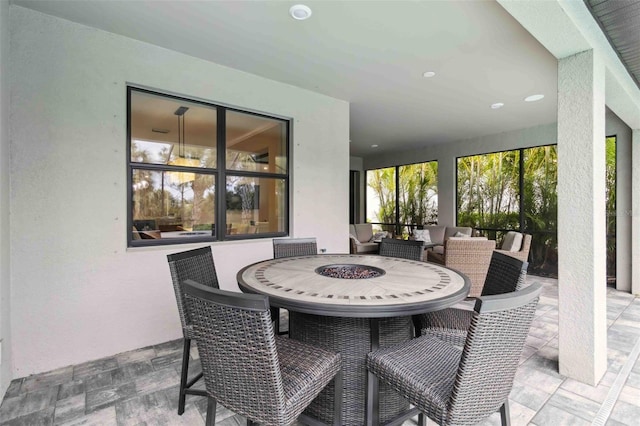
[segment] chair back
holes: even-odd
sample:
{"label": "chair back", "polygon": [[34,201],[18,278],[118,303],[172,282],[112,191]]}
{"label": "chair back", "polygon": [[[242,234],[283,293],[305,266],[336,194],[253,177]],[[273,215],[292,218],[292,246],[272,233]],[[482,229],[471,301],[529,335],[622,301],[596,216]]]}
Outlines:
{"label": "chair back", "polygon": [[267,296],[225,291],[209,287],[190,280],[185,280],[183,287],[201,362],[207,393],[227,408],[239,414],[253,418],[263,419],[265,424],[282,424],[285,400],[284,390]]}
{"label": "chair back", "polygon": [[411,260],[422,261],[424,250],[423,241],[404,240],[400,240],[389,238],[383,238],[380,244],[379,255],[389,257],[394,257],[407,259]]}
{"label": "chair back", "polygon": [[301,256],[316,255],[318,252],[316,238],[283,238],[281,239],[273,239],[273,251],[275,259],[279,258]]}
{"label": "chair back", "polygon": [[181,283],[188,279],[190,279],[210,287],[219,288],[217,276],[210,246],[167,255],[168,262],[170,270],[179,313],[185,339],[186,338],[191,338],[191,322],[186,309]]}
{"label": "chair back", "polygon": [[502,294],[519,290],[525,285],[528,263],[518,259],[496,251],[494,251],[491,260],[485,281],[482,291],[482,296],[488,296]]}
{"label": "chair back", "polygon": [[469,292],[469,297],[477,297],[481,295],[493,253],[496,246],[495,240],[490,240],[478,237],[464,238],[452,237],[445,242],[445,266],[449,267],[465,274],[469,279],[471,283],[471,288]]}
{"label": "chair back", "polygon": [[483,296],[476,301],[474,312],[463,350],[449,406],[447,424],[474,424],[481,421],[495,412],[505,403],[512,388],[521,353],[533,319],[542,287],[540,283],[535,283],[521,290],[501,295]]}

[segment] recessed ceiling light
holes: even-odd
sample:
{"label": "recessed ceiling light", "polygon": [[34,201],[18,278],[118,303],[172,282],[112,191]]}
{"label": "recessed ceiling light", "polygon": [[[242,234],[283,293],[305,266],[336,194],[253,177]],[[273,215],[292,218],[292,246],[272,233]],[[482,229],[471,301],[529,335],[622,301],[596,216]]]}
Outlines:
{"label": "recessed ceiling light", "polygon": [[525,98],[524,101],[527,102],[533,102],[538,101],[544,98],[544,95],[542,94],[534,94],[536,95],[531,95]]}
{"label": "recessed ceiling light", "polygon": [[370,148],[376,148],[380,145],[376,144],[374,144],[370,146],[372,147]]}
{"label": "recessed ceiling light", "polygon": [[491,109],[497,109],[502,108],[505,104],[501,102],[496,102],[498,103],[494,103],[491,105]]}
{"label": "recessed ceiling light", "polygon": [[309,18],[312,14],[312,10],[307,6],[306,5],[298,4],[299,5],[295,5],[290,8],[289,12],[292,18],[298,20],[305,20]]}
{"label": "recessed ceiling light", "polygon": [[437,74],[433,71],[427,71],[423,73],[423,77],[428,78],[434,77]]}

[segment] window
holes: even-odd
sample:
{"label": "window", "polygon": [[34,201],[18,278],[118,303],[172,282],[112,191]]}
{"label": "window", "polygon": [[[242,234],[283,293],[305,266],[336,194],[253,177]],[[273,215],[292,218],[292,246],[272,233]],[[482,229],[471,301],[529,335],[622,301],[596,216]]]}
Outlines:
{"label": "window", "polygon": [[380,229],[392,232],[397,235],[409,236],[416,227],[435,222],[437,217],[438,200],[437,181],[438,165],[437,161],[426,162],[372,170],[367,171],[367,192],[366,201],[367,221],[379,225]]}
{"label": "window", "polygon": [[128,203],[129,221],[128,246],[140,246],[283,236],[288,234],[288,217],[289,167],[288,154],[290,121],[286,120],[129,87],[128,92],[128,173],[130,184]]}
{"label": "window", "polygon": [[513,230],[527,233],[532,235],[530,254],[529,272],[538,275],[557,276],[557,151],[555,145],[537,147],[457,158],[457,226],[468,226],[472,227],[491,239],[501,241],[506,231]]}
{"label": "window", "polygon": [[617,144],[617,136],[610,136],[606,138],[606,172],[605,176],[606,180],[606,244],[607,252],[606,256],[607,278],[608,285],[615,285],[616,281],[616,237],[617,215],[616,194],[617,172],[616,168],[617,152],[616,148]]}

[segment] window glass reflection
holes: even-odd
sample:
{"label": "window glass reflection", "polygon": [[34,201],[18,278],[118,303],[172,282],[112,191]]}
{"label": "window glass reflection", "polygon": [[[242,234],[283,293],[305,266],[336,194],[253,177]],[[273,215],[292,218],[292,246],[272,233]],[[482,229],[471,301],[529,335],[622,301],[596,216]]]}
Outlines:
{"label": "window glass reflection", "polygon": [[215,179],[213,175],[181,172],[142,170],[138,169],[133,171],[132,193],[133,219],[133,239],[155,239],[215,236]]}
{"label": "window glass reflection", "polygon": [[285,181],[281,179],[249,177],[228,176],[226,186],[226,209],[227,235],[263,234],[281,232],[285,230],[284,220],[286,211],[285,204],[286,200],[285,193]]}

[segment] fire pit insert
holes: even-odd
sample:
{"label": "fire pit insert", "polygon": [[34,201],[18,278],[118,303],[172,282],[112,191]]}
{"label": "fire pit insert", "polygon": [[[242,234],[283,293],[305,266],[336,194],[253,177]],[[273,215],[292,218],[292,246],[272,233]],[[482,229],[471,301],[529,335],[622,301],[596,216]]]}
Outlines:
{"label": "fire pit insert", "polygon": [[354,264],[330,264],[332,265],[327,265],[316,268],[315,272],[323,276],[341,279],[365,279],[378,277],[385,274],[384,270],[373,266]]}

